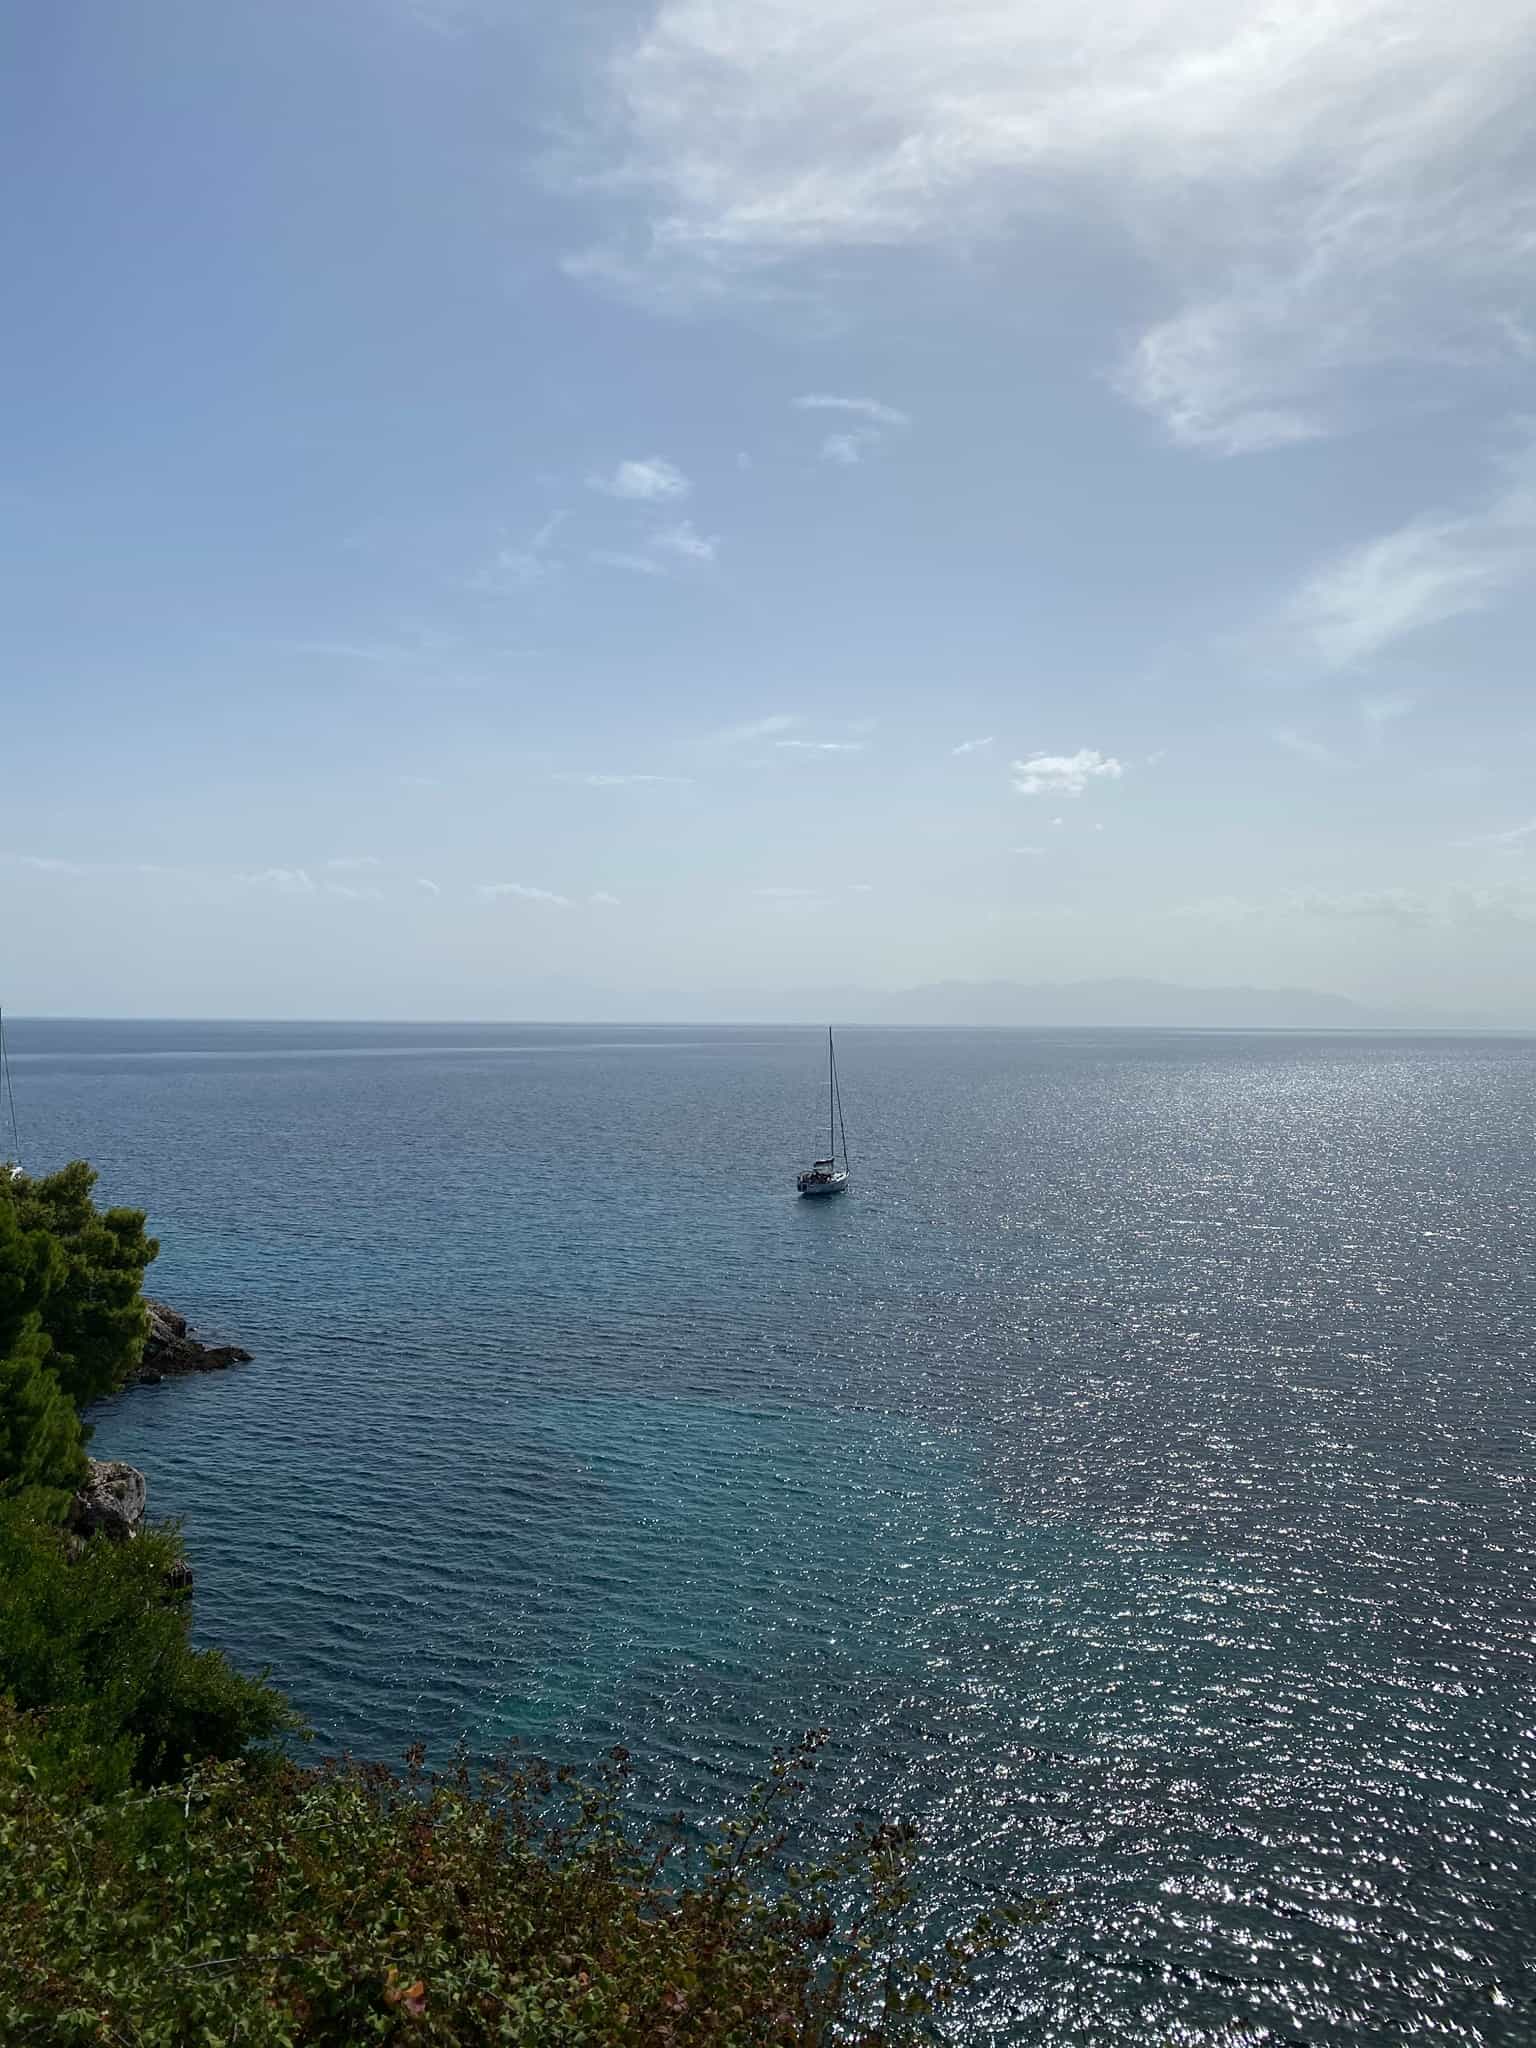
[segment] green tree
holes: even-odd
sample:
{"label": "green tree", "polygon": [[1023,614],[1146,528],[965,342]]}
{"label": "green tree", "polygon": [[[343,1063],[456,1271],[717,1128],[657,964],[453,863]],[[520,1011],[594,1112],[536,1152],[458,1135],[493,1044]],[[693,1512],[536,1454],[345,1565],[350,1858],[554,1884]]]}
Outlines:
{"label": "green tree", "polygon": [[22,1229],[13,1208],[0,1201],[0,1496],[36,1495],[35,1506],[58,1508],[84,1475],[83,1435],[76,1410],[51,1367],[49,1338],[43,1326],[43,1308],[65,1271],[64,1255],[47,1231]]}
{"label": "green tree", "polygon": [[47,1231],[62,1253],[62,1269],[50,1282],[40,1308],[42,1329],[51,1341],[50,1364],[60,1386],[79,1409],[124,1385],[140,1360],[149,1323],[140,1292],[145,1269],[158,1253],[158,1243],[146,1235],[144,1212],[125,1208],[97,1209],[91,1195],[98,1177],[88,1163],[78,1161],[49,1176],[0,1179],[0,1210],[8,1204],[23,1232]]}
{"label": "green tree", "polygon": [[0,1691],[24,1710],[43,1713],[54,1742],[72,1759],[80,1781],[96,1796],[110,1795],[132,1782],[151,1784],[173,1779],[200,1761],[233,1757],[298,1725],[285,1699],[264,1683],[239,1673],[219,1652],[191,1647],[187,1603],[168,1591],[169,1580],[183,1560],[179,1538],[171,1528],[148,1529],[124,1545],[94,1536],[73,1559],[63,1531],[47,1525],[21,1502],[0,1502]]}

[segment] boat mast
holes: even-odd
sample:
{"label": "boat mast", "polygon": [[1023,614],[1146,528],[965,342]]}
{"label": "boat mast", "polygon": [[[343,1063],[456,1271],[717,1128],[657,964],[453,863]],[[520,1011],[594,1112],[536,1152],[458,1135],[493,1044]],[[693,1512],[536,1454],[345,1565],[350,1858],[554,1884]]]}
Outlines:
{"label": "boat mast", "polygon": [[834,1098],[839,1134],[841,1142],[843,1166],[846,1172],[849,1165],[846,1138],[846,1132],[841,1104],[840,1084],[837,1080],[834,1065]]}
{"label": "boat mast", "polygon": [[835,1136],[835,1072],[832,1027],[829,1026],[828,1037],[829,1071],[829,1154],[835,1166],[836,1155]]}
{"label": "boat mast", "polygon": [[5,1036],[3,1009],[0,1009],[0,1085],[3,1089],[9,1113],[12,1149],[11,1164],[19,1170],[20,1164],[19,1130],[17,1120],[12,1076]]}

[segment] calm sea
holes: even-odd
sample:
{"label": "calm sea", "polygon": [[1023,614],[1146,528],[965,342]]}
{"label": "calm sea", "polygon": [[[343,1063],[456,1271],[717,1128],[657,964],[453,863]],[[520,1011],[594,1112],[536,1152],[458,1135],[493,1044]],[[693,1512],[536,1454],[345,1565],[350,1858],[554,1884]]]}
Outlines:
{"label": "calm sea", "polygon": [[1533,1683],[1536,1382],[1536,1043],[1510,1040],[849,1030],[839,1038],[856,1191],[839,1203],[797,1203],[792,1172],[821,1144],[821,1046],[809,1031],[26,1024],[11,1027],[24,1154],[35,1168],[89,1155],[109,1196],[145,1205],[164,1246],[154,1288],[258,1357],[242,1372],[136,1392],[99,1411],[97,1449],[147,1467],[154,1509],[186,1518],[202,1637],[276,1674],[329,1745],[392,1758],[414,1737],[582,1756],[621,1736],[640,1756],[647,1796],[717,1808],[788,1735],[830,1726],[823,1803],[836,1820],[877,1807],[922,1821],[934,1925],[1006,1893],[1058,1900],[967,2038],[977,2044],[1515,2043],[1536,2040],[1536,1687]]}

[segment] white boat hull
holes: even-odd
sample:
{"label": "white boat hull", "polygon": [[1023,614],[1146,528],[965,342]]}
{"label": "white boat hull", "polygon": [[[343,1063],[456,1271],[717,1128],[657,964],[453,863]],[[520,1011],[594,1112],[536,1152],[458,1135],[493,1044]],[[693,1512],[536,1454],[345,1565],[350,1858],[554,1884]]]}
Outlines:
{"label": "white boat hull", "polygon": [[797,1183],[798,1194],[806,1198],[818,1198],[843,1193],[848,1186],[849,1176],[846,1170],[840,1169],[828,1175],[812,1177],[802,1174]]}

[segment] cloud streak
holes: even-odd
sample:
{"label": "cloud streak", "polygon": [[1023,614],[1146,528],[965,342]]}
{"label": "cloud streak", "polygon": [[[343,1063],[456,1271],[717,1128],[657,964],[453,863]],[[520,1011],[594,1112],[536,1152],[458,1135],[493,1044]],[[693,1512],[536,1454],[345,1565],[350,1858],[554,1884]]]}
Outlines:
{"label": "cloud streak", "polygon": [[997,253],[999,271],[1025,260],[1036,223],[1065,216],[1135,252],[1162,303],[1119,364],[1116,387],[1184,445],[1234,456],[1310,439],[1353,422],[1361,372],[1412,362],[1467,368],[1518,352],[1529,307],[1534,158],[1528,122],[1536,22],[1527,0],[1487,0],[1461,11],[1432,0],[1334,0],[1257,12],[1209,0],[1130,6],[1115,0],[948,0],[654,0],[642,27],[615,48],[580,159],[552,168],[606,194],[603,241],[569,259],[571,272],[674,305],[702,306],[825,285],[852,252],[899,249]]}
{"label": "cloud streak", "polygon": [[491,901],[509,898],[561,908],[570,907],[570,898],[562,894],[545,888],[514,881],[482,882],[477,886],[476,893],[482,900]]}
{"label": "cloud streak", "polygon": [[856,415],[875,425],[894,428],[910,426],[909,414],[869,397],[848,397],[817,393],[798,397],[792,402],[797,409],[841,412]]}
{"label": "cloud streak", "polygon": [[1346,552],[1313,572],[1296,593],[1278,621],[1281,647],[1332,673],[1362,667],[1402,639],[1450,621],[1486,610],[1511,588],[1536,574],[1536,461],[1527,443],[1507,466],[1504,483],[1480,509],[1460,516],[1417,519]]}

